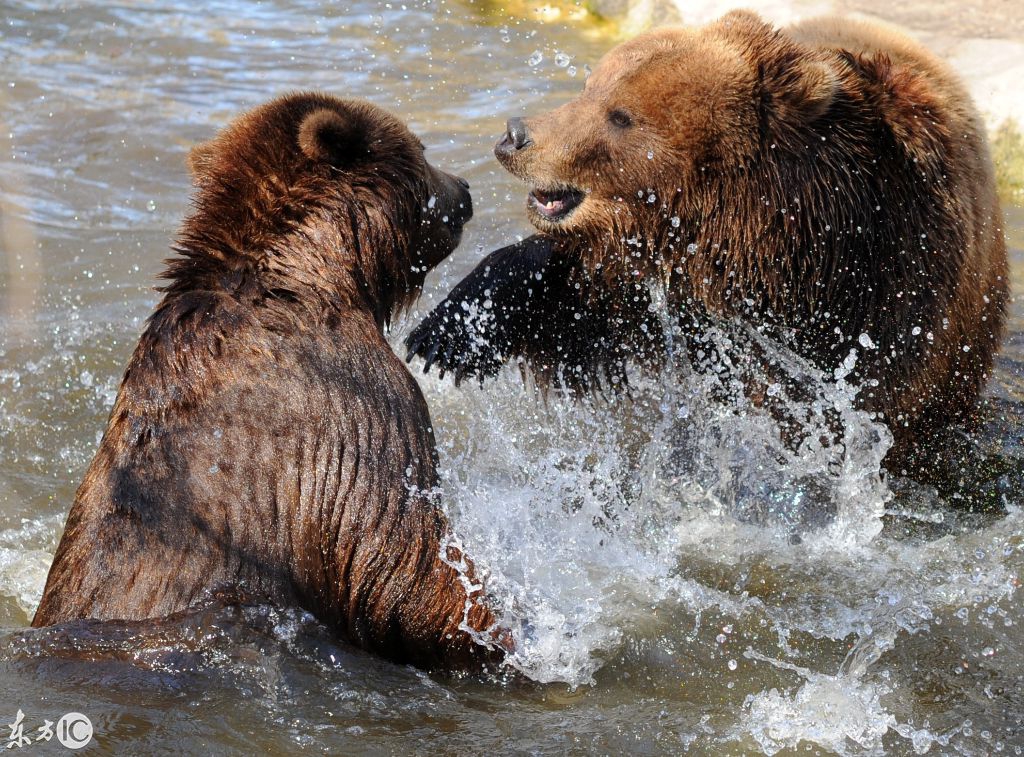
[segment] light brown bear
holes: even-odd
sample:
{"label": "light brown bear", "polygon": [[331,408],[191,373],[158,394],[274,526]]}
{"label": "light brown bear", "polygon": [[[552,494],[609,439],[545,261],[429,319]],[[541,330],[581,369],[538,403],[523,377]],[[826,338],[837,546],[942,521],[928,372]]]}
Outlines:
{"label": "light brown bear", "polygon": [[436,454],[428,409],[418,386],[381,332],[393,313],[414,299],[428,271],[453,250],[472,211],[468,184],[429,165],[422,144],[395,116],[367,103],[302,92],[270,102],[242,116],[191,155],[196,197],[164,276],[169,281],[128,365],[104,435],[74,502],[33,625],[42,626],[79,619],[149,619],[180,612],[220,591],[307,610],[343,639],[393,660],[425,666],[476,668],[499,661],[502,648],[478,644],[465,629],[496,633],[494,617],[465,557],[444,546],[447,522],[431,493],[437,483]]}
{"label": "light brown bear", "polygon": [[[828,17],[777,30],[749,12],[736,11],[703,28],[662,28],[617,46],[600,61],[579,97],[544,116],[511,120],[495,151],[503,166],[531,186],[527,213],[542,235],[491,253],[409,337],[410,352],[457,375],[486,376],[509,358],[519,358],[542,378],[586,388],[608,375],[617,380],[631,359],[657,367],[664,334],[649,311],[651,282],[665,282],[668,302],[693,346],[709,318],[753,325],[830,372],[855,353],[860,405],[884,418],[896,437],[887,465],[899,465],[936,430],[969,417],[1003,334],[1008,294],[1007,259],[991,161],[981,121],[956,74],[925,49],[886,26]],[[752,341],[733,340],[733,365],[751,357]]]}

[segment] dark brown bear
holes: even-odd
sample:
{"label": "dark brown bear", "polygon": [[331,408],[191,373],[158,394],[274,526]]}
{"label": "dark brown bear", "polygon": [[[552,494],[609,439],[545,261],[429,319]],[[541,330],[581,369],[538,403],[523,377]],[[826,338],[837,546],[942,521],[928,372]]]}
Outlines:
{"label": "dark brown bear", "polygon": [[[863,22],[826,17],[777,31],[749,12],[735,12],[702,29],[662,28],[616,47],[598,64],[580,96],[545,116],[509,120],[507,133],[494,150],[504,166],[531,186],[527,213],[541,235],[491,254],[410,337],[409,350],[459,377],[492,374],[505,359],[520,358],[537,373],[587,387],[607,373],[617,380],[631,355],[655,364],[663,335],[649,309],[652,283],[664,283],[669,308],[682,313],[680,324],[691,345],[710,319],[736,327],[734,365],[755,349],[736,324],[750,324],[830,372],[856,351],[861,406],[880,415],[896,435],[890,462],[904,460],[917,442],[970,414],[1003,333],[1008,294],[1007,262],[993,172],[982,124],[958,78],[937,58],[895,31]],[[492,303],[487,319],[479,319],[480,306]]]}
{"label": "dark brown bear", "polygon": [[434,441],[427,407],[415,382],[381,333],[392,314],[416,296],[427,272],[453,250],[472,211],[466,183],[427,164],[422,143],[395,117],[367,103],[297,93],[246,113],[190,156],[197,193],[164,277],[170,281],[128,365],[107,429],[71,510],[33,625],[42,626],[78,618],[145,619],[181,611],[222,588],[306,609],[344,639],[391,659],[426,666],[473,666],[497,659],[498,654],[474,642],[459,624],[493,634],[495,621],[479,592],[469,597],[458,572],[447,563],[465,559],[451,550],[441,559],[447,522],[429,495],[437,482]]}

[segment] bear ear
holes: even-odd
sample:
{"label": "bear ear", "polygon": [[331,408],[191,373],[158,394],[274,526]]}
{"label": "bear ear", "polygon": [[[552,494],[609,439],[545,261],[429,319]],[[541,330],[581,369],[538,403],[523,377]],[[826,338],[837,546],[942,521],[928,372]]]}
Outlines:
{"label": "bear ear", "polygon": [[734,10],[722,16],[713,25],[719,35],[732,42],[747,56],[759,57],[763,49],[771,47],[778,36],[778,31],[754,12],[747,10]]}
{"label": "bear ear", "polygon": [[304,118],[299,128],[298,143],[301,150],[306,157],[313,161],[324,162],[337,166],[352,164],[370,152],[364,125],[351,114],[343,114],[334,109],[322,108],[313,111]]}
{"label": "bear ear", "polygon": [[941,170],[940,157],[948,151],[951,133],[946,120],[939,115],[951,107],[929,78],[910,66],[893,61],[888,55],[879,53],[872,57],[861,56],[855,62],[868,81],[876,82],[876,103],[883,119],[898,142],[913,160],[929,170]]}
{"label": "bear ear", "polygon": [[724,14],[716,23],[721,26],[739,33],[758,33],[771,32],[772,28],[755,12],[745,9],[737,9]]}
{"label": "bear ear", "polygon": [[825,62],[808,57],[800,60],[785,73],[778,92],[778,100],[785,105],[786,110],[807,120],[815,120],[826,112],[833,102],[839,90],[839,77],[833,69]]}
{"label": "bear ear", "polygon": [[832,103],[839,89],[839,78],[833,68],[812,50],[803,46],[784,31],[778,30],[751,11],[737,10],[726,14],[717,23],[719,32],[738,46],[742,53],[761,74],[772,101],[782,118],[793,117],[812,120],[824,114]]}
{"label": "bear ear", "polygon": [[189,152],[186,159],[186,163],[194,183],[198,184],[209,172],[215,151],[212,142],[203,142],[193,146]]}

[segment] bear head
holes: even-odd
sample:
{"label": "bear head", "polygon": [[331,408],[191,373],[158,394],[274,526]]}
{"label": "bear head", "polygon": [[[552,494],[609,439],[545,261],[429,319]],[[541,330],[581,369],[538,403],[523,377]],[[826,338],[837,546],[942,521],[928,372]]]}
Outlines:
{"label": "bear head", "polygon": [[[751,165],[776,131],[793,130],[824,112],[833,98],[838,81],[818,54],[795,43],[748,11],[732,12],[706,28],[661,28],[614,47],[597,65],[577,98],[542,116],[509,119],[506,133],[495,147],[495,154],[505,168],[532,187],[527,200],[528,217],[539,230],[557,237],[590,238],[594,266],[611,266],[608,250],[630,241],[649,252],[667,249],[665,235],[700,224],[703,190],[710,175],[720,171],[737,172]],[[644,265],[633,260],[628,271]],[[641,257],[627,251],[624,258]]]}
{"label": "bear head", "polygon": [[187,222],[178,246],[186,260],[167,274],[180,287],[183,275],[191,286],[203,274],[217,276],[216,287],[237,290],[245,279],[257,279],[285,294],[297,287],[324,292],[371,307],[381,321],[387,321],[395,309],[408,305],[418,293],[426,274],[458,245],[464,224],[473,216],[467,181],[435,168],[425,158],[425,146],[402,122],[384,110],[364,101],[344,100],[317,93],[298,93],[276,99],[239,117],[213,139],[192,149],[188,162],[196,188],[195,213]]}

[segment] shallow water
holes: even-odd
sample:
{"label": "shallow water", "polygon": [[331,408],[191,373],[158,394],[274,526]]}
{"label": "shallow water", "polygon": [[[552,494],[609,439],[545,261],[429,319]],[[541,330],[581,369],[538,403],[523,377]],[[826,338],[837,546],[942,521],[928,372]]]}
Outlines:
{"label": "shallow water", "polygon": [[[488,250],[526,233],[521,192],[489,155],[506,116],[548,108],[580,89],[583,72],[611,42],[579,25],[537,24],[461,2],[316,4],[222,2],[205,6],[201,17],[183,3],[6,6],[0,36],[0,319],[0,727],[22,710],[29,730],[74,709],[91,716],[101,748],[139,753],[158,751],[526,752],[731,753],[783,752],[1020,754],[1024,746],[1024,617],[1019,592],[1024,562],[1024,494],[1018,486],[1024,451],[1024,307],[1014,304],[1009,336],[991,385],[989,420],[978,441],[990,464],[966,473],[960,491],[995,490],[1006,514],[967,515],[953,499],[879,475],[886,433],[850,408],[849,388],[822,382],[823,397],[841,410],[850,454],[838,464],[827,450],[780,451],[762,418],[709,406],[695,378],[641,385],[631,401],[579,405],[537,398],[510,372],[481,389],[420,376],[437,427],[448,503],[457,535],[483,569],[523,642],[514,664],[533,681],[449,680],[394,666],[334,643],[304,614],[258,607],[206,608],[137,635],[131,626],[80,630],[75,643],[103,659],[73,662],[46,652],[67,643],[59,631],[25,632],[78,482],[95,448],[129,352],[156,298],[152,285],[189,198],[184,153],[239,111],[283,91],[309,87],[368,98],[408,118],[437,163],[471,180],[477,212],[462,246],[432,279],[418,310],[422,313]],[[1015,285],[1024,284],[1024,209],[1006,209]],[[807,499],[826,503],[833,516],[820,525],[801,521]]]}

